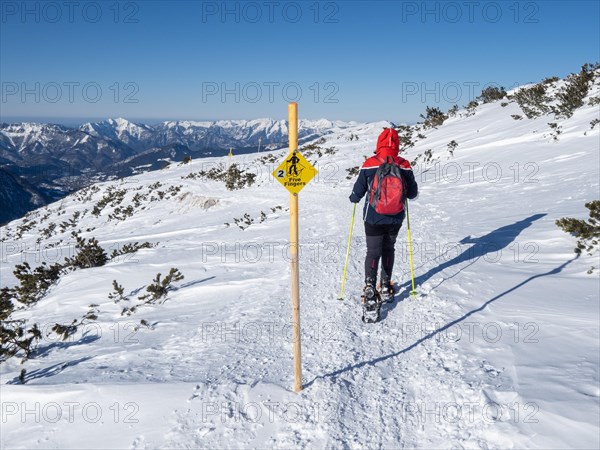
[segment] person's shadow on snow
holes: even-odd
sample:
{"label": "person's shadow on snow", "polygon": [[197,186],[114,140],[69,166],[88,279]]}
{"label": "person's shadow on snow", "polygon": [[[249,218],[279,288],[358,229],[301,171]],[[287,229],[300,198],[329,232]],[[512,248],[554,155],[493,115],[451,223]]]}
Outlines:
{"label": "person's shadow on snow", "polygon": [[[317,376],[305,385],[305,389],[320,379],[330,378],[334,379],[348,372],[367,366],[373,366],[388,359],[397,357],[410,351],[424,342],[435,337],[439,334],[462,322],[485,309],[491,304],[537,279],[549,276],[557,275],[570,264],[580,257],[577,255],[548,271],[530,276],[524,280],[483,302],[480,306],[465,313],[456,319],[452,320],[423,336],[404,348],[392,353],[356,363],[351,363],[346,366],[325,374]],[[476,244],[473,249],[463,252],[451,260],[429,271],[418,278],[421,282],[449,267],[472,259],[481,257],[493,250],[487,244],[494,241],[496,250],[507,247],[521,232],[535,221],[546,215],[544,214],[537,214],[508,226],[502,227],[478,239],[467,238],[462,241]],[[410,281],[406,285],[410,286]]]}
{"label": "person's shadow on snow", "polygon": [[379,363],[401,355],[410,351],[424,342],[435,337],[441,333],[464,321],[473,315],[482,311],[487,308],[487,306],[538,278],[555,275],[559,274],[566,267],[578,258],[578,254],[571,259],[546,272],[530,276],[530,277],[498,294],[486,301],[480,306],[445,324],[418,339],[414,342],[406,347],[395,352],[368,360],[350,364],[344,367],[325,374],[316,376],[309,382],[305,386],[306,389],[319,379],[331,378],[333,379],[348,372],[367,366],[373,366]]}
{"label": "person's shadow on snow", "polygon": [[[501,227],[483,236],[476,238],[469,236],[462,239],[458,244],[474,244],[454,257],[432,268],[425,273],[416,277],[415,282],[416,289],[418,292],[418,287],[438,274],[453,266],[469,262],[451,275],[446,276],[436,285],[430,288],[435,289],[445,281],[454,277],[463,270],[475,263],[480,259],[484,258],[490,262],[494,262],[499,260],[501,255],[501,251],[514,242],[517,237],[521,232],[546,215],[547,214],[536,214],[511,224]],[[399,289],[400,293],[395,295],[394,302],[382,306],[382,321],[387,315],[396,305],[409,297],[412,288],[410,278],[401,285]],[[449,251],[435,258],[439,259],[446,256],[453,250],[447,250]]]}

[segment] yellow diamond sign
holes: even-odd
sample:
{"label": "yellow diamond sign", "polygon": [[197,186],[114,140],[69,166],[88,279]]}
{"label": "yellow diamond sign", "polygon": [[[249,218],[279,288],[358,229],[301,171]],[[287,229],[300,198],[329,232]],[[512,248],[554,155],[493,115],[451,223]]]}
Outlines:
{"label": "yellow diamond sign", "polygon": [[298,151],[294,151],[291,155],[288,154],[283,162],[277,167],[273,173],[273,176],[291,193],[296,194],[308,184],[317,173],[317,171]]}

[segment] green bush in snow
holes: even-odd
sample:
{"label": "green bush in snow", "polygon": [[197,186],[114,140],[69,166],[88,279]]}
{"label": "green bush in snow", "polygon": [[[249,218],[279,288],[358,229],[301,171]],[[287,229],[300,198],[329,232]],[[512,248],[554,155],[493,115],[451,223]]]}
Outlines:
{"label": "green bush in snow", "polygon": [[9,291],[15,300],[28,306],[33,305],[43,297],[48,289],[58,280],[64,267],[58,263],[48,266],[45,262],[40,266],[32,270],[28,262],[24,262],[15,266],[13,273],[20,283],[20,284]]}
{"label": "green bush in snow", "polygon": [[480,100],[484,103],[489,103],[505,98],[507,94],[503,86],[499,88],[494,86],[489,86],[483,90],[478,98]]}
{"label": "green bush in snow", "polygon": [[172,282],[183,280],[184,276],[175,268],[171,268],[168,274],[161,281],[161,273],[158,273],[151,284],[146,287],[147,294],[138,297],[139,299],[144,301],[144,303],[153,303],[162,298],[167,296],[169,291],[173,290]]}
{"label": "green bush in snow", "polygon": [[98,320],[97,319],[99,311],[96,304],[91,304],[87,313],[80,319],[75,319],[69,324],[65,325],[56,323],[52,328],[52,331],[62,338],[63,341],[67,340],[70,337],[76,333],[79,327],[90,321]]}
{"label": "green bush in snow", "polygon": [[431,107],[427,106],[426,109],[426,115],[420,115],[420,117],[424,119],[424,128],[432,128],[437,127],[442,125],[444,121],[448,118],[439,108],[435,107]]}
{"label": "green bush in snow", "polygon": [[451,156],[454,156],[454,150],[458,147],[458,143],[454,140],[450,141],[447,146],[449,152]]}
{"label": "green bush in snow", "polygon": [[546,83],[539,83],[531,87],[519,89],[513,96],[514,99],[520,107],[526,117],[530,119],[538,117],[543,114],[547,114],[551,111],[551,107],[547,103],[552,99],[546,95]]}
{"label": "green bush in snow", "polygon": [[475,100],[473,100],[469,102],[466,107],[466,116],[468,117],[474,115],[476,111],[476,109],[479,105],[479,103]]}
{"label": "green bush in snow", "polygon": [[574,74],[567,78],[567,83],[557,94],[558,103],[554,109],[556,117],[568,118],[572,116],[573,112],[584,104],[583,100],[587,96],[591,82],[594,78],[594,74],[592,68],[589,64],[584,64],[578,74]]}
{"label": "green bush in snow", "polygon": [[412,126],[406,125],[400,125],[395,127],[396,131],[398,132],[400,143],[400,153],[401,153],[414,146],[413,135],[414,130]]}
{"label": "green bush in snow", "polygon": [[65,258],[66,267],[77,269],[81,269],[104,266],[108,260],[108,257],[106,253],[95,238],[85,239],[73,232],[72,235],[76,240],[76,244],[75,249],[77,250],[77,254],[72,258]]}
{"label": "green bush in snow", "polygon": [[26,321],[22,320],[3,320],[0,324],[0,364],[6,361],[10,358],[19,354],[23,354],[23,360],[30,358],[35,350],[37,342],[43,337],[38,325],[34,324],[27,330]]}
{"label": "green bush in snow", "polygon": [[598,244],[600,237],[600,200],[595,200],[585,204],[585,207],[589,209],[589,218],[587,221],[573,218],[563,218],[556,221],[556,225],[564,231],[573,235],[578,238],[576,247],[574,250],[576,254],[581,254],[583,250],[587,251],[590,256],[598,248]]}

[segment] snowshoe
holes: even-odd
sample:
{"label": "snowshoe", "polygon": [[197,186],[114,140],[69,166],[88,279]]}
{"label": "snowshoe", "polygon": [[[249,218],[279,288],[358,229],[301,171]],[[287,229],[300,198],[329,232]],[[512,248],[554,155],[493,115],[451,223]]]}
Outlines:
{"label": "snowshoe", "polygon": [[376,289],[373,283],[367,283],[363,291],[362,298],[362,306],[363,310],[362,321],[366,323],[374,323],[378,321],[380,316],[381,298],[379,293]]}
{"label": "snowshoe", "polygon": [[390,303],[393,302],[395,293],[395,286],[393,282],[389,281],[382,281],[380,287],[380,293],[382,302],[386,303]]}

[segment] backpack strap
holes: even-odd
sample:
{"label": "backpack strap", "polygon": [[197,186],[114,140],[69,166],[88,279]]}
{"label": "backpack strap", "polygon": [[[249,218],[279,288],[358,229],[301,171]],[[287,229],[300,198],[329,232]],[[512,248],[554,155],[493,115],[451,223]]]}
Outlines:
{"label": "backpack strap", "polygon": [[380,165],[385,163],[389,163],[397,165],[393,157],[394,156],[388,155],[385,158],[385,159],[382,158],[378,155],[375,156],[379,162]]}

